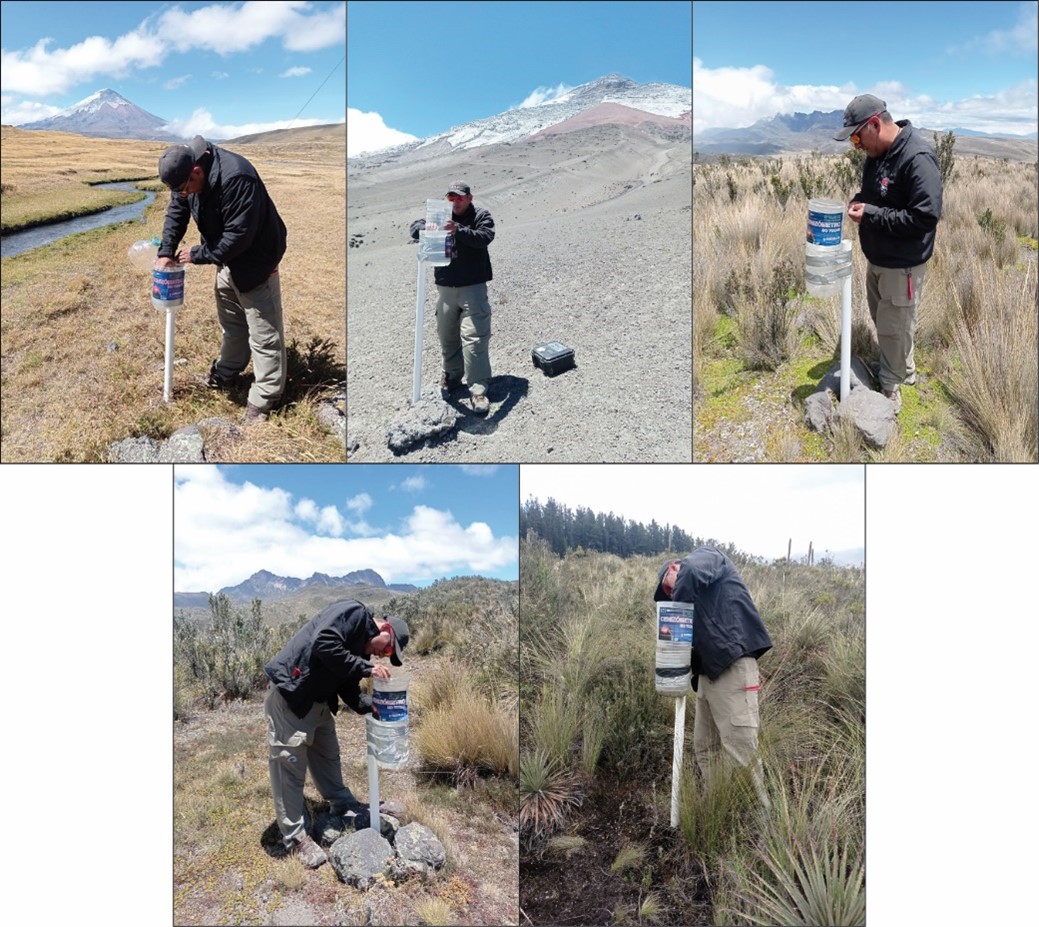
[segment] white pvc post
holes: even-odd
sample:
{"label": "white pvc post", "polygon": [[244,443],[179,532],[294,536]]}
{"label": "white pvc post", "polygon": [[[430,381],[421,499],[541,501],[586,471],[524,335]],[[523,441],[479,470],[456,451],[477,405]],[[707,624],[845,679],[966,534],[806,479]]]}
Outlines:
{"label": "white pvc post", "polygon": [[[851,273],[842,280],[841,313],[841,362],[840,385],[840,402],[844,402],[850,389],[851,345],[852,285]],[[842,241],[842,250],[851,251],[851,240]]]}
{"label": "white pvc post", "polygon": [[368,763],[369,783],[370,827],[374,830],[376,834],[381,834],[381,820],[379,814],[379,795],[377,762],[375,757],[369,754],[367,758]]}
{"label": "white pvc post", "polygon": [[672,828],[677,827],[679,822],[679,799],[684,740],[686,697],[682,696],[676,699],[673,758],[672,777],[671,815],[670,823]]}
{"label": "white pvc post", "polygon": [[165,347],[165,366],[163,399],[167,404],[170,400],[172,389],[172,374],[174,347],[174,333],[175,309],[167,309],[166,314]]}
{"label": "white pvc post", "polygon": [[412,405],[417,404],[420,398],[421,382],[423,335],[423,330],[425,295],[425,268],[424,263],[421,259],[417,261],[418,269],[416,315],[414,364]]}

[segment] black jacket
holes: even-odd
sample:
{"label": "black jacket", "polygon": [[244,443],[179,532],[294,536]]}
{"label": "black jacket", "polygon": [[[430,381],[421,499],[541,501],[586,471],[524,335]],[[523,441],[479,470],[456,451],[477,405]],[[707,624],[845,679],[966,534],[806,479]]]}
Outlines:
{"label": "black jacket", "polygon": [[901,130],[886,154],[878,159],[867,157],[863,169],[862,189],[852,200],[866,203],[859,229],[860,244],[867,259],[874,265],[887,268],[904,268],[916,266],[929,260],[934,250],[936,227],[941,214],[943,190],[939,165],[934,151],[923,136],[916,131],[907,119],[897,123]]}
{"label": "black jacket", "polygon": [[456,226],[454,234],[456,255],[448,266],[434,267],[434,278],[437,285],[455,287],[461,287],[487,282],[493,279],[488,247],[495,237],[494,221],[489,212],[470,203],[468,209],[460,216],[452,216]]}
{"label": "black jacket", "polygon": [[696,549],[682,561],[672,593],[672,601],[694,604],[693,643],[693,673],[703,673],[713,681],[736,660],[746,656],[758,658],[773,646],[748,589],[732,561],[723,553],[713,548],[702,547]]}
{"label": "black jacket", "polygon": [[173,257],[187,230],[189,218],[194,218],[203,243],[191,248],[192,263],[227,266],[239,292],[248,292],[265,282],[277,267],[286,249],[286,228],[259,175],[247,159],[207,142],[208,154],[200,164],[206,172],[206,181],[200,193],[182,197],[174,193],[167,208],[158,257]]}
{"label": "black jacket", "polygon": [[366,644],[379,633],[371,610],[358,601],[344,600],[328,606],[301,628],[264,668],[266,675],[277,687],[295,714],[302,719],[316,702],[325,701],[333,713],[337,713],[339,699],[360,714],[371,713],[371,699],[360,693],[360,680],[371,675],[372,665],[365,657]]}

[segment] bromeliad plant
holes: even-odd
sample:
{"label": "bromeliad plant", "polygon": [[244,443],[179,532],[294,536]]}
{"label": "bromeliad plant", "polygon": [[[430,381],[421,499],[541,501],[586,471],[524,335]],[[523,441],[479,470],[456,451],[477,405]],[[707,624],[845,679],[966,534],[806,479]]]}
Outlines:
{"label": "bromeliad plant", "polygon": [[535,851],[540,849],[550,837],[562,828],[570,811],[582,804],[583,792],[579,778],[550,759],[543,749],[522,755],[520,762],[520,835],[525,849]]}

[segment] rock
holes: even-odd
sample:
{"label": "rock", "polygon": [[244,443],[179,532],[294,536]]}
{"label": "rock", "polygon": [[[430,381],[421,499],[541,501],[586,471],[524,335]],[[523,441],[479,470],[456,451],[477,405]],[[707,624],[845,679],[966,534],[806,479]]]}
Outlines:
{"label": "rock", "polygon": [[398,853],[408,869],[425,874],[439,870],[445,865],[446,855],[443,845],[435,835],[426,827],[415,821],[397,830],[395,846]]}
{"label": "rock", "polygon": [[365,891],[379,876],[388,876],[394,873],[394,850],[386,839],[376,834],[369,827],[337,839],[329,849],[328,854],[331,864],[341,881]]}
{"label": "rock", "polygon": [[206,461],[202,436],[195,424],[176,430],[160,448],[159,453],[159,463],[202,463]]}
{"label": "rock", "polygon": [[880,393],[864,388],[851,390],[844,401],[839,406],[837,412],[838,421],[850,417],[868,445],[876,449],[884,449],[896,427],[896,417],[893,403]]}
{"label": "rock", "polygon": [[456,427],[461,415],[455,408],[442,399],[428,394],[420,398],[419,402],[409,407],[391,423],[387,431],[387,445],[395,455],[400,455],[417,445],[449,433]]}
{"label": "rock", "polygon": [[805,402],[805,424],[817,432],[824,433],[828,432],[832,426],[834,415],[834,408],[832,394],[828,389],[812,393]]}
{"label": "rock", "polygon": [[313,830],[314,839],[322,846],[331,846],[351,828],[344,817],[325,810],[318,815]]}
{"label": "rock", "polygon": [[[859,358],[852,356],[849,374],[849,392],[859,388],[872,388],[871,376],[865,364]],[[838,360],[830,369],[820,382],[817,391],[830,390],[836,396],[840,397],[840,364]]]}
{"label": "rock", "polygon": [[108,462],[117,463],[158,463],[160,447],[159,442],[147,437],[135,437],[112,443],[107,447],[106,458]]}

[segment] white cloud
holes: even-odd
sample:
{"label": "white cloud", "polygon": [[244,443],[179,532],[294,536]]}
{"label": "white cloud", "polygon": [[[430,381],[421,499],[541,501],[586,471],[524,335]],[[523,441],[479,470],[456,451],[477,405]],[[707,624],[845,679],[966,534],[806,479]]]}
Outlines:
{"label": "white cloud", "polygon": [[220,80],[228,79],[231,75],[227,72],[219,71],[214,71],[211,75],[213,79]]}
{"label": "white cloud", "polygon": [[494,475],[500,467],[497,465],[461,465],[461,470],[469,476],[484,477],[489,477]]}
{"label": "white cloud", "polygon": [[402,489],[409,492],[418,492],[424,490],[427,486],[427,482],[424,476],[417,475],[406,478],[401,485]]}
{"label": "white cloud", "polygon": [[186,119],[172,121],[164,127],[170,133],[188,139],[198,135],[214,140],[226,139],[282,129],[328,124],[337,120],[321,119],[281,120],[266,123],[251,123],[239,124],[217,123],[206,108],[198,108]]}
{"label": "white cloud", "polygon": [[553,88],[551,87],[539,86],[533,91],[520,103],[515,108],[527,108],[551,102],[569,92],[573,88],[562,83]]}
{"label": "white cloud", "polygon": [[16,98],[16,97],[4,95],[0,107],[0,122],[6,125],[20,125],[44,119],[58,114],[63,110],[57,107]]}
{"label": "white cloud", "polygon": [[312,69],[308,67],[296,66],[288,69],[280,74],[279,77],[284,78],[301,77],[306,75],[312,73]]}
{"label": "white cloud", "polygon": [[156,16],[147,17],[136,29],[112,40],[95,35],[67,48],[51,48],[52,40],[44,38],[28,49],[2,51],[2,89],[32,96],[62,93],[79,84],[92,82],[100,76],[121,77],[133,70],[160,66],[171,52],[187,53],[203,49],[225,56],[251,49],[268,40],[279,40],[288,51],[311,51],[345,42],[345,2],[328,11],[312,11],[312,4],[299,0],[288,0],[284,2],[248,2],[240,4],[213,4],[188,12],[176,7]]}
{"label": "white cloud", "polygon": [[417,137],[386,126],[381,115],[373,112],[364,112],[351,108],[347,108],[347,156],[351,157],[368,152],[372,152],[417,140]]}
{"label": "white cloud", "polygon": [[1039,7],[1034,1],[1020,4],[1017,22],[1008,29],[1003,30],[997,29],[963,46],[951,49],[951,53],[982,53],[995,56],[1034,55],[1037,50],[1039,30]]}
{"label": "white cloud", "polygon": [[[320,507],[310,499],[295,500],[286,491],[230,482],[218,468],[176,467],[175,472],[175,553],[174,586],[177,591],[213,591],[238,583],[262,568],[278,574],[306,578],[318,571],[338,576],[355,569],[373,568],[389,582],[430,580],[459,573],[493,574],[517,563],[517,538],[495,537],[488,525],[478,522],[462,526],[450,512],[417,505],[398,530],[367,537],[329,536],[337,526],[338,511],[332,506]],[[347,501],[346,508],[361,517],[376,504],[368,494],[361,493]],[[312,533],[315,520],[317,529],[327,531],[325,535]]]}
{"label": "white cloud", "polygon": [[163,84],[164,89],[169,90],[176,90],[182,86],[191,79],[191,75],[189,74],[173,78],[167,81]]}
{"label": "white cloud", "polygon": [[898,81],[881,81],[868,87],[818,85],[784,86],[775,82],[773,72],[764,65],[741,68],[705,68],[700,59],[694,58],[693,87],[693,118],[694,140],[697,132],[716,127],[741,128],[777,114],[842,111],[853,97],[861,93],[871,93],[883,99],[896,119],[910,119],[915,125],[932,129],[968,128],[976,131],[1027,134],[1037,129],[1036,80],[1028,80],[991,94],[977,95],[964,100],[936,101],[924,94],[915,94]]}

